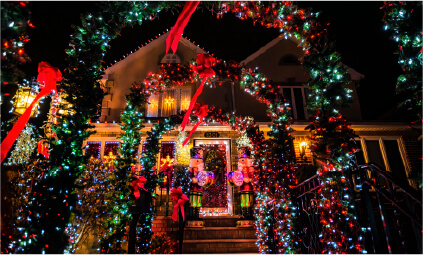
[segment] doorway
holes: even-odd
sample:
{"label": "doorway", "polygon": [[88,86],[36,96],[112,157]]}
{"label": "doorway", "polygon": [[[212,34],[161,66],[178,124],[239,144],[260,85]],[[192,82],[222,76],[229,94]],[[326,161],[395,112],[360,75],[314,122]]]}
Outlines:
{"label": "doorway", "polygon": [[227,181],[227,173],[231,171],[231,147],[230,149],[231,139],[194,139],[194,147],[203,147],[203,156],[204,168],[214,172],[215,178],[214,184],[207,188],[203,189],[202,207],[200,213],[204,216],[218,216],[233,215],[232,190]]}

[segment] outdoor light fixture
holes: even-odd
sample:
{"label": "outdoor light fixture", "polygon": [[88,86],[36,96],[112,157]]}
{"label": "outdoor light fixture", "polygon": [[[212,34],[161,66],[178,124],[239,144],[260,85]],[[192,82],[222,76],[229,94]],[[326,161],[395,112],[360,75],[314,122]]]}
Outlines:
{"label": "outdoor light fixture", "polygon": [[299,145],[300,147],[300,155],[301,159],[305,158],[306,160],[305,153],[306,155],[306,150],[308,147],[308,143],[306,141],[302,141],[302,143],[301,141]]}
{"label": "outdoor light fixture", "polygon": [[[33,82],[32,86],[27,85],[29,86],[20,87],[16,93],[13,103],[13,114],[18,115],[22,115],[39,93],[39,87],[37,82]],[[35,103],[31,113],[31,117],[37,116],[38,112],[38,103],[39,102]]]}

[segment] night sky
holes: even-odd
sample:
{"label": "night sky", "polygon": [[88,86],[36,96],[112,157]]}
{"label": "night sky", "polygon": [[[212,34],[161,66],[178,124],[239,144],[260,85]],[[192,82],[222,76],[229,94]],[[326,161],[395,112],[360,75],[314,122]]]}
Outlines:
{"label": "night sky", "polygon": [[[343,63],[365,75],[365,79],[361,83],[358,91],[364,120],[374,120],[380,118],[388,109],[396,107],[395,90],[396,77],[402,72],[397,62],[397,57],[394,53],[397,47],[383,28],[383,12],[380,8],[384,2],[294,2],[301,7],[320,12],[320,22],[329,23],[329,34],[331,39],[336,41],[336,48],[341,54]],[[26,51],[33,61],[25,69],[30,77],[37,75],[37,66],[40,61],[47,61],[63,70],[66,66],[65,57],[65,50],[69,42],[69,36],[72,31],[71,24],[80,25],[79,15],[88,11],[94,14],[99,10],[95,2],[37,2],[29,2],[29,7],[32,13],[32,23],[36,26],[28,31],[31,41],[27,43]],[[258,25],[253,26],[252,20],[241,21],[232,14],[225,14],[222,19],[218,19],[206,10],[197,9],[191,18],[184,32],[184,36],[222,59],[241,61],[278,36],[278,30],[265,28]],[[105,63],[111,63],[125,55],[172,26],[173,26],[179,13],[161,12],[158,19],[151,21],[146,21],[140,26],[129,27],[122,30],[121,36],[115,39],[110,43],[111,47],[105,58]],[[1,107],[8,107],[5,102]],[[6,117],[3,109],[2,116]],[[13,88],[1,88],[7,90]],[[421,9],[419,14],[421,19]]]}

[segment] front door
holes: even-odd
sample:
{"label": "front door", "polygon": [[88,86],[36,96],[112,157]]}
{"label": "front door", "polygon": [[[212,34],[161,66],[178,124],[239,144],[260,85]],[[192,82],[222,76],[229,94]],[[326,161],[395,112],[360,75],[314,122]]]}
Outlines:
{"label": "front door", "polygon": [[212,171],[215,176],[214,184],[207,188],[204,188],[202,200],[202,206],[201,211],[202,215],[212,215],[216,216],[221,215],[227,215],[232,214],[232,191],[227,182],[227,174],[230,169],[230,140],[224,139],[226,140],[221,139],[217,140],[213,139],[196,139],[193,145],[203,148],[203,155],[204,169],[207,171]]}

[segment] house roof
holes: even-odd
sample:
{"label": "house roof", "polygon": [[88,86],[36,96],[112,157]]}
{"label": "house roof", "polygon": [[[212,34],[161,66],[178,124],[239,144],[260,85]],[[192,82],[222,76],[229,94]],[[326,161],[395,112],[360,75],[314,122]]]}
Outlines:
{"label": "house roof", "polygon": [[[140,46],[139,49],[134,52],[129,54],[123,59],[119,61],[108,67],[104,70],[105,74],[103,75],[103,79],[108,79],[108,75],[119,69],[129,63],[146,53],[150,50],[159,45],[165,41],[169,33],[169,32],[163,33],[165,34],[160,35],[155,39],[151,41],[147,44],[143,46]],[[197,53],[207,53],[205,50],[194,44],[188,39],[183,37],[181,37],[178,44],[182,44],[192,49]]]}
{"label": "house roof", "polygon": [[[246,65],[257,58],[268,50],[275,46],[276,44],[282,40],[286,39],[291,41],[298,45],[302,42],[298,39],[292,36],[288,37],[282,37],[282,35],[280,35],[274,39],[249,56],[244,60],[239,63],[242,65]],[[358,72],[354,69],[345,65],[347,67],[352,80],[360,80],[365,77],[364,75]]]}

